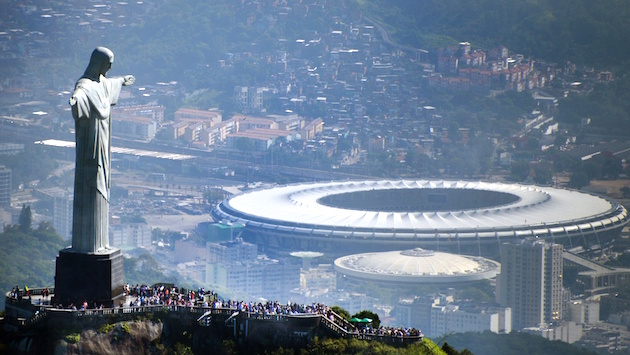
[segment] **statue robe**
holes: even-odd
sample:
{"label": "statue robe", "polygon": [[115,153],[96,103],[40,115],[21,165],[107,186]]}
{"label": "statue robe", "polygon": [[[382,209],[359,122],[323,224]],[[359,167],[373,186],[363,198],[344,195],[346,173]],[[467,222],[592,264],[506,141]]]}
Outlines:
{"label": "statue robe", "polygon": [[74,188],[72,241],[72,250],[77,252],[90,253],[105,252],[109,247],[109,237],[108,233],[109,217],[109,197],[111,166],[111,106],[116,104],[123,84],[122,78],[116,78],[110,79],[100,75],[100,80],[96,81],[83,77],[77,81],[70,103],[75,124],[76,148],[76,162]]}

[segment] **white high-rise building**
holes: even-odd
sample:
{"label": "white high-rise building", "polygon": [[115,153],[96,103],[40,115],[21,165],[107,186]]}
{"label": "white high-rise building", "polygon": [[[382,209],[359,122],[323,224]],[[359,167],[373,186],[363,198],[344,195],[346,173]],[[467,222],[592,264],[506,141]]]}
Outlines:
{"label": "white high-rise building", "polygon": [[225,263],[248,262],[256,260],[258,253],[257,245],[245,242],[240,238],[236,238],[235,240],[218,243],[207,243],[206,246],[207,260],[211,263]]}
{"label": "white high-rise building", "polygon": [[435,337],[453,333],[490,331],[496,333],[511,333],[511,308],[476,306],[469,303],[455,303],[452,296],[436,295],[427,295],[408,299],[400,300],[395,309],[397,325],[405,327],[414,327],[422,330],[425,335]]}
{"label": "white high-rise building", "polygon": [[8,168],[3,165],[0,165],[0,206],[10,208],[11,198],[12,171]]}
{"label": "white high-rise building", "polygon": [[62,237],[65,240],[70,240],[72,236],[73,208],[73,197],[71,193],[64,192],[54,196],[53,209],[53,225],[58,235]]}
{"label": "white high-rise building", "polygon": [[247,87],[237,86],[234,90],[235,95],[237,101],[241,107],[247,110],[260,110],[263,108],[264,94],[266,88],[260,87]]}
{"label": "white high-rise building", "polygon": [[563,293],[562,282],[563,250],[561,245],[548,243],[538,239],[530,238],[522,240],[501,244],[501,273],[497,281],[497,301],[504,307],[510,307],[512,311],[512,329],[518,330],[529,327],[539,327],[544,324],[561,320],[563,316],[562,311]]}
{"label": "white high-rise building", "polygon": [[223,287],[237,293],[242,293],[255,298],[261,297],[271,300],[288,300],[292,290],[299,287],[300,277],[300,269],[298,265],[287,260],[282,261],[268,258],[264,255],[258,255],[256,244],[244,242],[239,237],[232,241],[217,243],[208,243],[206,248],[208,264],[206,265],[205,282],[207,284]]}
{"label": "white high-rise building", "polygon": [[110,245],[114,247],[123,248],[123,247],[142,248],[150,248],[152,241],[152,230],[150,226],[145,223],[123,223],[119,224],[114,224],[110,225],[109,230]]}
{"label": "white high-rise building", "polygon": [[452,333],[479,332],[490,331],[496,333],[511,333],[511,308],[492,308],[474,307],[470,309],[463,308],[459,305],[453,304],[447,304],[445,305],[433,305],[431,309],[431,336],[439,336]]}

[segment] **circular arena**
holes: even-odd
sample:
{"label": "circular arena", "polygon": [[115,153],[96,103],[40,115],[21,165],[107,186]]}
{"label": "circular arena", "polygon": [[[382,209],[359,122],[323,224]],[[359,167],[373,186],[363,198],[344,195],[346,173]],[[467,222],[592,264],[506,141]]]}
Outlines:
{"label": "circular arena", "polygon": [[386,288],[393,286],[400,287],[409,286],[414,287],[420,284],[429,284],[460,285],[464,283],[494,278],[500,272],[500,263],[481,257],[460,255],[414,248],[409,250],[366,253],[348,255],[338,258],[334,262],[334,267],[336,272],[345,283],[355,285],[359,287],[364,287],[366,281],[375,282]]}
{"label": "circular arena", "polygon": [[269,254],[275,251],[316,250],[335,255],[346,255],[350,253],[421,248],[475,255],[495,255],[501,243],[517,238],[536,237],[562,244],[567,248],[595,251],[608,247],[628,221],[628,212],[621,204],[603,197],[568,189],[491,182],[410,180],[372,180],[300,184],[250,191],[226,199],[212,211],[216,221],[228,221],[245,225],[244,239],[261,245]]}

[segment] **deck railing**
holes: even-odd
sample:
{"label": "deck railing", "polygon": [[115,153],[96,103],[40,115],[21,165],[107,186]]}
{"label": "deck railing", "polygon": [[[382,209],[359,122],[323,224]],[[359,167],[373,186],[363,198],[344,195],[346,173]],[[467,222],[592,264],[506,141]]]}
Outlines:
{"label": "deck railing", "polygon": [[[28,327],[36,324],[47,316],[58,317],[66,317],[72,319],[124,315],[143,314],[159,312],[165,312],[187,316],[195,320],[204,315],[220,315],[227,319],[239,311],[239,315],[247,318],[275,322],[286,322],[292,317],[316,316],[321,318],[320,324],[333,332],[340,337],[400,344],[417,342],[422,340],[422,335],[406,336],[400,336],[376,334],[361,332],[351,323],[332,311],[325,312],[327,314],[311,313],[289,314],[270,314],[240,311],[236,308],[223,308],[176,305],[160,305],[124,306],[109,308],[79,310],[55,308],[49,305],[32,305],[28,299],[18,299],[7,296],[5,301],[7,305],[34,307],[35,311],[31,318],[17,318],[14,323],[19,327]],[[32,296],[41,295],[42,289],[29,290]]]}

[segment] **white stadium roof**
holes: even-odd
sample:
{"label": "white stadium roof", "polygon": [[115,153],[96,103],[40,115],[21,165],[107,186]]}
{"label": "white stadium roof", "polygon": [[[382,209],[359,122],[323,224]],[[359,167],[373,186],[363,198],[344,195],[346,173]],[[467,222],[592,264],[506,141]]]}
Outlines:
{"label": "white stadium roof", "polygon": [[434,283],[470,281],[491,278],[496,276],[500,270],[500,264],[488,259],[427,250],[416,248],[409,250],[354,254],[338,258],[334,263],[336,271],[345,275],[366,280],[391,281],[406,283]]}
{"label": "white stadium roof", "polygon": [[[479,240],[534,236],[558,238],[591,235],[599,239],[608,231],[616,231],[628,222],[628,211],[620,204],[602,197],[573,190],[526,185],[486,182],[427,180],[372,180],[303,184],[269,188],[242,193],[222,202],[213,212],[215,219],[243,223],[251,230],[281,234],[291,238],[298,235],[303,238],[323,237],[407,241],[409,246],[423,240]],[[431,205],[436,200],[438,205]]]}
{"label": "white stadium roof", "polygon": [[[578,225],[582,223],[612,223],[627,219],[627,211],[607,199],[576,191],[546,187],[484,182],[452,181],[389,181],[332,182],[278,187],[244,193],[224,202],[225,217],[243,222],[259,222],[265,224],[322,228],[344,228],[374,230],[443,230],[454,231],[518,229],[519,226],[528,228],[548,228]],[[505,193],[515,197],[515,201],[505,204],[464,210],[418,211],[393,212],[333,207],[320,202],[322,198],[346,193],[397,189],[453,189],[476,190]]]}

